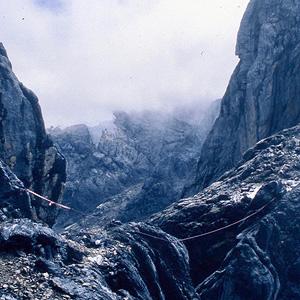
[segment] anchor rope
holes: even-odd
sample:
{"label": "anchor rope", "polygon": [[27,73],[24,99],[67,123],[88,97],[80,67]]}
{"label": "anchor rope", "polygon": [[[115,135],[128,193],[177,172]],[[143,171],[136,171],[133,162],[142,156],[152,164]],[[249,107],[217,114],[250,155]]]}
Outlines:
{"label": "anchor rope", "polygon": [[[183,242],[195,239],[213,234],[224,230],[228,228],[232,227],[245,221],[256,215],[262,211],[276,199],[276,197],[274,197],[268,202],[260,208],[251,214],[239,220],[222,227],[203,233],[196,235],[180,239],[178,239],[175,241],[171,241],[167,239],[156,236],[146,233],[139,231],[133,231],[132,233],[138,234],[152,238],[158,240],[171,243]],[[89,216],[88,215],[82,212],[65,205],[60,204],[53,201],[32,191],[29,189],[18,186],[23,189],[29,193],[49,203],[49,207],[50,206],[54,205],[60,208],[75,212],[80,214],[85,217]],[[114,222],[110,220],[109,224],[110,223],[117,226],[119,224],[114,224]],[[96,216],[92,216],[96,218],[98,217]]]}

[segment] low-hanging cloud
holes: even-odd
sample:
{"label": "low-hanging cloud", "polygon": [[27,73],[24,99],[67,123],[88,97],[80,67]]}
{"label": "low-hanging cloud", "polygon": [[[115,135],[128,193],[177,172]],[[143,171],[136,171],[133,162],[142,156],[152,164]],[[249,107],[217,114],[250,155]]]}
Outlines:
{"label": "low-hanging cloud", "polygon": [[113,110],[169,109],[176,105],[194,101],[208,101],[220,98],[223,94],[237,60],[234,54],[235,40],[242,15],[249,0],[124,0],[9,0],[1,4],[0,27],[1,37],[11,59],[15,73],[23,83],[38,94],[47,126],[60,125],[64,126],[82,122],[92,124],[108,118]]}

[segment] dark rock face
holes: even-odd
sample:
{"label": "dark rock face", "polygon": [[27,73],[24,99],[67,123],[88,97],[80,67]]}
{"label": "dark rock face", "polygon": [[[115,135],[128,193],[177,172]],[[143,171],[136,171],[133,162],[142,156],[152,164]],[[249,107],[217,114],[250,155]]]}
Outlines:
{"label": "dark rock face", "polygon": [[299,78],[300,54],[300,25],[299,20],[300,5],[299,1],[281,0],[252,0],[249,4],[240,27],[236,49],[236,53],[240,57],[240,61],[233,74],[221,105],[221,112],[204,144],[201,156],[197,166],[196,175],[187,185],[182,195],[186,197],[194,194],[210,184],[226,171],[233,167],[241,158],[243,152],[260,140],[283,129],[296,125],[300,120],[300,82]]}
{"label": "dark rock face", "polygon": [[[300,125],[278,132],[282,128],[298,122],[298,57],[297,53],[299,1],[255,0],[250,2],[240,31],[237,51],[241,58],[222,103],[221,114],[206,141],[199,165],[203,179],[197,181],[197,189],[205,186],[218,176],[218,180],[193,197],[180,200],[149,219],[147,223],[122,224],[113,220],[104,228],[99,216],[114,209],[99,210],[85,222],[71,226],[63,235],[59,235],[43,223],[35,223],[33,203],[12,169],[26,185],[39,186],[40,170],[48,170],[36,154],[47,155],[47,147],[31,152],[31,144],[24,150],[18,143],[29,136],[37,146],[44,131],[24,131],[15,142],[12,129],[21,124],[14,121],[21,109],[7,119],[9,105],[2,99],[11,99],[9,93],[1,98],[0,114],[3,121],[0,130],[3,153],[0,170],[0,297],[4,299],[150,299],[219,300],[300,299],[300,219],[299,214],[300,184]],[[152,124],[120,114],[118,118],[118,132],[114,135],[104,132],[98,147],[94,145],[86,127],[82,126],[63,132],[61,145],[73,155],[72,176],[80,175],[81,185],[94,186],[89,180],[90,171],[76,165],[81,162],[98,163],[101,168],[93,170],[93,181],[99,176],[111,188],[110,182],[121,188],[109,200],[113,209],[117,197],[121,204],[124,194],[130,202],[144,191],[157,189],[156,197],[164,193],[165,180],[166,175],[175,189],[180,185],[178,169],[185,170],[180,157],[181,143],[189,145],[188,135],[179,130],[178,135],[154,130]],[[19,83],[4,78],[10,72],[2,71],[1,84],[13,93],[10,83],[19,88]],[[22,153],[14,160],[7,153],[19,147]],[[277,133],[260,141],[241,156],[242,151],[262,137]],[[4,66],[10,70],[4,49],[0,48]],[[25,98],[32,100],[30,92],[20,88]],[[283,88],[279,80],[280,71],[285,75]],[[199,238],[194,236],[214,230],[218,231]],[[38,128],[29,116],[24,114],[33,128]],[[136,181],[134,170],[146,181]],[[218,230],[241,219],[245,220],[222,230]],[[221,173],[230,168],[241,158],[235,167],[220,177]],[[48,166],[55,166],[56,153]],[[129,205],[119,209],[131,213]],[[149,135],[161,144],[150,143]],[[136,210],[142,216],[143,210]]]}
{"label": "dark rock face", "polygon": [[11,172],[10,168],[6,165],[0,160],[0,200],[1,198],[0,207],[0,217],[1,221],[5,221],[12,218],[32,218],[32,213],[31,200],[28,194],[24,190],[19,187],[22,186],[22,182],[17,178],[15,174]]}
{"label": "dark rock face", "polygon": [[[15,219],[0,224],[0,239],[1,243],[0,252],[0,295],[15,299],[78,299],[168,299],[192,299],[194,291],[189,274],[188,254],[183,244],[160,230],[149,225],[141,224],[135,224],[85,231],[69,233],[67,239],[58,235],[51,229],[43,225],[34,223],[27,219]],[[167,240],[163,244],[152,239],[141,235],[140,233],[153,234]]]}
{"label": "dark rock face", "polygon": [[[114,222],[104,228],[99,228],[96,221],[89,229],[70,229],[63,238],[44,225],[35,223],[27,219],[12,219],[13,215],[7,215],[8,219],[0,224],[0,295],[17,299],[23,297],[47,299],[55,298],[60,299],[140,299],[236,299],[242,300],[267,299],[296,299],[300,298],[299,277],[300,236],[299,231],[299,181],[300,125],[261,141],[253,148],[246,152],[241,162],[218,181],[194,197],[181,200],[152,218],[149,223],[130,223],[124,225]],[[202,238],[190,240],[183,243],[156,227],[157,226],[179,238],[184,238],[219,228],[251,214],[274,198],[274,200],[259,213],[236,226]],[[22,194],[15,177],[11,173],[7,177],[6,197],[16,198],[11,192]],[[30,200],[28,196],[23,195],[24,199]]]}
{"label": "dark rock face", "polygon": [[[94,228],[90,229],[71,230],[66,236],[61,236],[42,223],[38,224],[32,221],[31,199],[22,186],[22,182],[11,171],[9,167],[0,161],[0,299],[100,299],[106,300],[127,299],[133,300],[138,299],[191,299],[194,293],[194,289],[189,273],[189,262],[187,250],[183,244],[159,229],[142,223],[125,225],[115,224],[100,229],[94,221]],[[165,239],[162,243],[144,234],[150,234]]]}
{"label": "dark rock face", "polygon": [[185,241],[190,257],[191,275],[201,300],[206,299],[298,299],[300,294],[298,270],[300,250],[299,217],[299,181],[300,125],[258,142],[256,146],[245,153],[242,160],[237,166],[213,184],[194,197],[181,200],[166,210],[153,217],[151,223],[180,238],[196,235],[228,225],[252,213],[273,199],[275,200],[257,215],[238,225],[205,237]]}
{"label": "dark rock face", "polygon": [[[188,254],[184,245],[178,242],[172,237],[155,227],[141,223],[138,224],[132,223],[131,224],[106,228],[106,231],[90,230],[88,236],[85,232],[85,237],[84,241],[87,246],[97,248],[94,250],[95,254],[91,259],[98,267],[112,291],[123,297],[129,296],[133,299],[191,299],[194,293],[194,289],[192,283],[189,273]],[[140,234],[140,233],[151,234],[166,240],[162,242]],[[74,234],[78,239],[78,231]]]}
{"label": "dark rock face", "polygon": [[[13,72],[5,50],[2,44],[0,44],[0,157],[27,187],[29,187],[39,193],[51,198],[55,202],[61,201],[62,194],[65,177],[65,160],[54,146],[48,135],[46,134],[40,108],[37,97],[21,83],[17,79]],[[32,205],[33,214],[36,218],[44,221],[51,225],[54,223],[57,214],[56,210],[49,209],[38,201],[34,201]]]}
{"label": "dark rock face", "polygon": [[[219,102],[217,101],[205,112],[201,112],[198,120],[189,112],[184,112],[180,117],[191,116],[190,123],[179,119],[179,112],[169,115],[164,113],[152,112],[135,113],[115,112],[114,131],[103,130],[96,147],[94,142],[96,134],[94,128],[91,136],[90,129],[85,125],[76,125],[63,130],[55,129],[50,131],[61,151],[66,156],[68,177],[64,203],[84,212],[91,212],[97,207],[96,214],[107,220],[114,218],[125,220],[141,220],[158,211],[175,201],[184,184],[186,177],[196,162],[202,143],[218,112]],[[77,217],[62,214],[56,226],[67,225],[66,218],[71,225]]]}

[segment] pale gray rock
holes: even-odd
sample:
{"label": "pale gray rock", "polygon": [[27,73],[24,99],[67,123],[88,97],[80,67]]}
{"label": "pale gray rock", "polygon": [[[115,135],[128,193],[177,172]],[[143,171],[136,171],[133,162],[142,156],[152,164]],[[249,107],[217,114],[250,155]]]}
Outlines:
{"label": "pale gray rock", "polygon": [[[154,213],[164,208],[176,200],[199,155],[202,144],[216,117],[219,107],[219,101],[215,101],[205,112],[199,105],[177,109],[173,114],[150,111],[138,113],[115,112],[114,128],[110,130],[104,128],[97,145],[94,144],[97,134],[95,130],[100,126],[91,129],[84,125],[76,125],[63,130],[57,129],[50,129],[50,133],[67,160],[67,170],[68,176],[64,203],[85,213],[95,210],[95,214],[102,217],[104,222],[114,218],[124,220],[142,220]],[[70,225],[81,216],[77,214],[62,213],[59,218],[55,228]]]}
{"label": "pale gray rock", "polygon": [[289,0],[251,0],[241,22],[236,49],[236,53],[241,59],[233,74],[222,102],[220,114],[204,144],[200,159],[197,164],[194,177],[189,180],[181,196],[193,195],[217,179],[220,175],[231,168],[240,160],[243,153],[258,141],[285,128],[296,125],[300,120],[300,85],[299,76],[300,54],[300,2]]}

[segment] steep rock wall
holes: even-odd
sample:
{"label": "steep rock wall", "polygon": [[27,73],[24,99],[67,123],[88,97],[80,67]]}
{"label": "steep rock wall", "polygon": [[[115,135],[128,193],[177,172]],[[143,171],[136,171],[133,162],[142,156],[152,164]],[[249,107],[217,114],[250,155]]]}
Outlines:
{"label": "steep rock wall", "polygon": [[201,156],[195,171],[197,175],[190,180],[183,192],[182,196],[192,195],[206,187],[227,170],[231,168],[241,159],[242,153],[252,146],[258,141],[285,128],[296,125],[300,120],[300,7],[300,1],[284,0],[251,0],[241,22],[236,49],[236,54],[240,57],[240,61],[232,76],[226,92],[222,100],[220,114],[203,146]]}
{"label": "steep rock wall", "polygon": [[300,295],[299,264],[300,246],[299,221],[299,204],[300,124],[261,141],[245,153],[240,163],[214,183],[195,196],[181,200],[174,204],[164,211],[153,216],[150,223],[179,238],[185,238],[195,236],[221,228],[251,215],[260,208],[269,203],[264,209],[257,214],[240,223],[205,236],[184,241],[189,252],[191,275],[201,300],[217,299],[222,300],[232,299],[241,300],[268,299],[276,300],[299,299]]}
{"label": "steep rock wall", "polygon": [[[46,133],[40,107],[36,95],[22,84],[18,80],[12,71],[12,67],[5,50],[2,44],[0,44],[0,157],[18,177],[23,182],[26,187],[46,196],[57,202],[61,201],[65,178],[65,161],[63,157],[57,150],[49,136]],[[57,213],[56,208],[50,208],[40,203],[40,201],[34,201],[32,204],[33,217],[44,221],[51,225],[54,224]]]}

